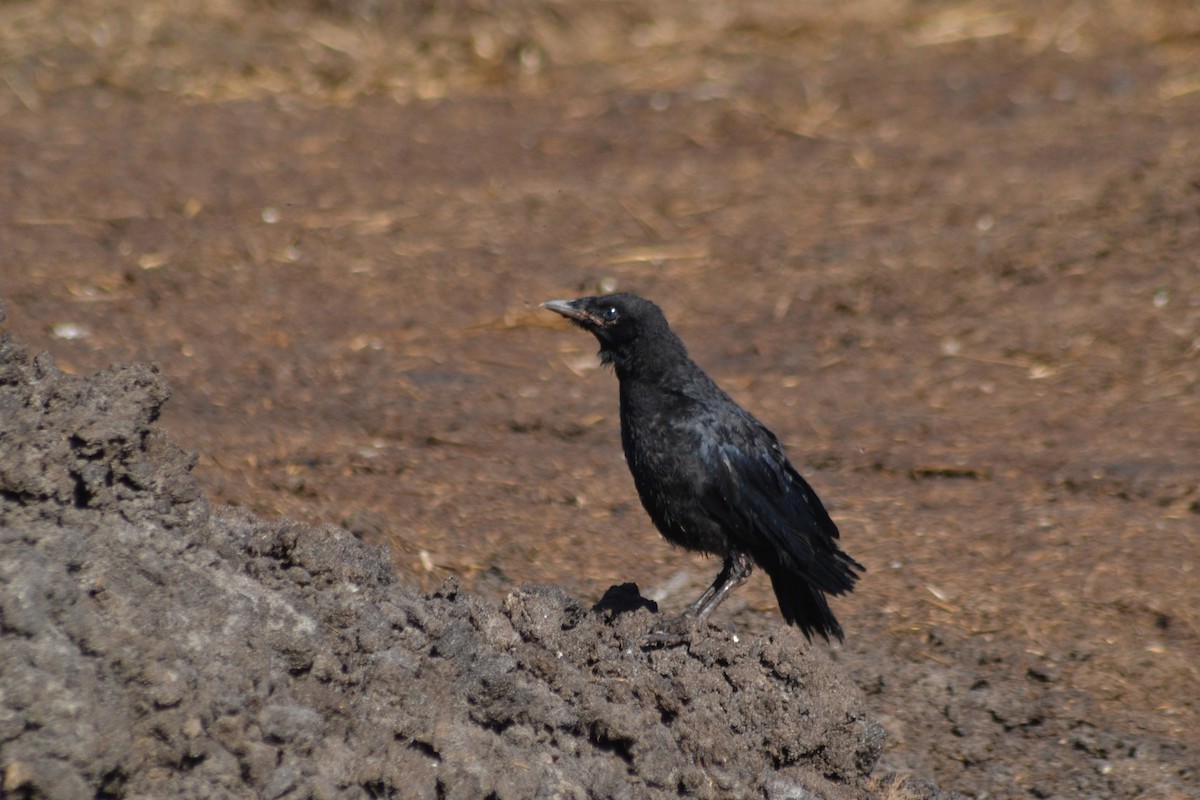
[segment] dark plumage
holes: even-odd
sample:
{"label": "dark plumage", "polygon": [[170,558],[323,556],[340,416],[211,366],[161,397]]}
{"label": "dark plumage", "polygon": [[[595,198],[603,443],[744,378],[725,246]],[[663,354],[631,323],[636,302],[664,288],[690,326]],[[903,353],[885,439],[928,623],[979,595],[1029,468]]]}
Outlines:
{"label": "dark plumage", "polygon": [[843,633],[824,596],[851,592],[863,567],[838,547],[839,531],[811,487],[789,463],[776,436],[739,406],[694,363],[656,304],[631,294],[616,294],[568,301],[554,299],[542,305],[597,336],[602,361],[613,366],[619,381],[621,433],[626,459],[644,507],[663,537],[682,547],[723,557],[724,565],[711,587],[684,612],[681,623],[703,619],[759,565],[769,575],[784,618],[811,638],[812,633],[843,639]]}

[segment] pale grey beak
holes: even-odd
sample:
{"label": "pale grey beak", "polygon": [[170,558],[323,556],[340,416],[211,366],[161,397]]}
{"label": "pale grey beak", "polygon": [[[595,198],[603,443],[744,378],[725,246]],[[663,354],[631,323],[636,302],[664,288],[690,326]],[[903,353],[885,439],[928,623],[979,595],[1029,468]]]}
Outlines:
{"label": "pale grey beak", "polygon": [[542,307],[557,313],[569,319],[583,321],[588,319],[588,315],[575,307],[574,301],[556,299],[549,300],[541,304]]}

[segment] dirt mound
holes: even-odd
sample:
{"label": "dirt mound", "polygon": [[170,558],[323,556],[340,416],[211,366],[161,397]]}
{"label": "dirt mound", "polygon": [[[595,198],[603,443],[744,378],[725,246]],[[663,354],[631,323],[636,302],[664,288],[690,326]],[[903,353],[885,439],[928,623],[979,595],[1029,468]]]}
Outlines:
{"label": "dirt mound", "polygon": [[385,554],[338,528],[263,521],[235,509],[208,507],[189,472],[193,459],[170,443],[154,423],[169,391],[155,368],[120,366],[84,379],[66,376],[44,355],[32,361],[6,334],[0,342],[0,746],[4,794],[13,797],[191,796],[476,798],[587,797],[936,797],[932,786],[869,777],[882,749],[882,728],[866,715],[860,693],[791,629],[749,641],[716,629],[697,635],[688,647],[644,651],[637,643],[651,623],[652,605],[631,585],[615,587],[591,610],[556,588],[523,586],[495,605],[460,592],[454,580],[425,597],[396,582]]}

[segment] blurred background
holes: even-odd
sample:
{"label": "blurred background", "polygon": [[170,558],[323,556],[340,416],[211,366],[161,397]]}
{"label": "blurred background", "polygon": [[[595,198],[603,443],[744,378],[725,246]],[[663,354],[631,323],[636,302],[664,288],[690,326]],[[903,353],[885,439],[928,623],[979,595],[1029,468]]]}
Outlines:
{"label": "blurred background", "polygon": [[[211,501],[345,527],[390,550],[402,579],[430,590],[455,574],[472,590],[498,599],[521,582],[557,583],[593,603],[609,585],[632,581],[670,613],[705,588],[720,565],[669,548],[643,514],[620,454],[615,377],[598,367],[593,339],[536,307],[549,298],[625,289],[657,300],[702,366],[779,435],[842,527],[845,548],[870,568],[858,592],[834,603],[849,638],[831,652],[858,680],[891,736],[884,766],[930,776],[973,797],[1193,797],[1200,793],[1200,579],[1200,7],[1190,2],[820,2],[355,1],[153,0],[136,3],[0,1],[0,291],[14,336],[80,375],[128,360],[158,363],[175,391],[163,422],[177,442],[200,455],[196,473]],[[766,579],[758,575],[718,612],[716,623],[759,634],[781,623]]]}

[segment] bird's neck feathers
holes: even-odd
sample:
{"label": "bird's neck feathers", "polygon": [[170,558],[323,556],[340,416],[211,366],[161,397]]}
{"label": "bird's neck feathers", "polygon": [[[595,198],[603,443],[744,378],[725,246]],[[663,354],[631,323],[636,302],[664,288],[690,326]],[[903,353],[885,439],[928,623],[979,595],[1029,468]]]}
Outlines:
{"label": "bird's neck feathers", "polygon": [[672,373],[677,366],[689,360],[686,348],[682,342],[669,328],[653,337],[642,337],[615,347],[603,347],[599,353],[602,364],[613,366],[620,380],[657,381]]}

